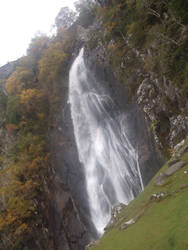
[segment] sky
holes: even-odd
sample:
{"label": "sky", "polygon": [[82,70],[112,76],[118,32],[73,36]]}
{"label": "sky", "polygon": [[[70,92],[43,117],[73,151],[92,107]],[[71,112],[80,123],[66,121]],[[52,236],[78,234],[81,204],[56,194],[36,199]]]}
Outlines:
{"label": "sky", "polygon": [[1,66],[22,56],[26,54],[26,51],[31,40],[38,32],[49,34],[56,17],[61,7],[67,6],[73,8],[73,4],[76,0],[1,0],[0,7],[0,66]]}

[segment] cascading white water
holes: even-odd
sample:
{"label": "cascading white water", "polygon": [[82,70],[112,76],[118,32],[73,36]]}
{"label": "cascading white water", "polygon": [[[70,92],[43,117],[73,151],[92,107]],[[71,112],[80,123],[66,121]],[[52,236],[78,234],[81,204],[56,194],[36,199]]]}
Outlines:
{"label": "cascading white water", "polygon": [[115,204],[122,203],[128,204],[142,189],[143,185],[138,163],[138,158],[136,150],[131,144],[127,136],[126,121],[126,114],[120,114],[117,110],[113,112],[115,104],[107,93],[93,77],[86,67],[83,56],[84,50],[82,49],[71,67],[69,78],[69,101],[71,105],[71,113],[78,152],[80,161],[83,165],[86,179],[86,186],[88,194],[91,214],[91,219],[100,235],[104,232],[104,228],[110,220],[111,214],[111,209]]}

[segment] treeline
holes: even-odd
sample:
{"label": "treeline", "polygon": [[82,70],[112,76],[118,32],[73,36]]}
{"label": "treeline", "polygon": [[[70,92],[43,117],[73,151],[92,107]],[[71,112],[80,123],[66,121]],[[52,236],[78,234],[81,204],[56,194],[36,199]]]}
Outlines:
{"label": "treeline", "polygon": [[27,246],[30,249],[50,249],[49,243],[48,220],[48,185],[51,173],[51,158],[50,149],[48,145],[48,135],[52,129],[56,126],[56,114],[59,112],[63,89],[67,89],[67,85],[68,71],[76,41],[75,34],[62,24],[58,29],[57,35],[51,38],[41,35],[33,39],[27,51],[27,55],[19,59],[16,63],[16,68],[8,79],[1,79],[0,94],[0,108],[1,112],[0,123],[0,135],[1,139],[0,152],[0,249],[22,249]]}
{"label": "treeline", "polygon": [[51,180],[52,170],[52,158],[51,149],[49,146],[49,138],[50,132],[57,127],[57,116],[61,113],[62,103],[65,104],[67,100],[62,100],[63,92],[68,92],[68,81],[69,69],[71,65],[75,48],[80,46],[80,42],[77,38],[77,32],[76,25],[82,25],[86,27],[90,24],[90,18],[93,14],[92,3],[84,0],[79,0],[76,4],[77,13],[64,6],[59,12],[55,20],[56,35],[50,37],[41,34],[32,40],[27,51],[27,55],[6,66],[6,70],[11,65],[12,71],[11,75],[2,71],[0,75],[0,174],[0,249],[34,249],[53,249],[50,244],[48,209],[49,199],[49,185]]}

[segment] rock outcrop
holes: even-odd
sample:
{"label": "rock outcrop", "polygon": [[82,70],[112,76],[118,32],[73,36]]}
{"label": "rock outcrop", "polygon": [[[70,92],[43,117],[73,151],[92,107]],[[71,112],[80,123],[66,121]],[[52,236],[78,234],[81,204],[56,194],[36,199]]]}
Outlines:
{"label": "rock outcrop", "polygon": [[132,101],[128,98],[127,92],[125,87],[119,82],[112,71],[110,67],[109,60],[106,49],[100,41],[96,44],[98,45],[92,49],[86,46],[85,53],[85,59],[88,66],[91,72],[96,76],[98,81],[108,90],[109,94],[116,104],[120,112],[126,112],[126,117],[125,126],[128,127],[129,132],[130,140],[132,144],[138,151],[138,159],[144,183],[146,185],[151,178],[159,169],[162,163],[163,158],[157,149],[155,142],[155,138],[150,135],[149,131],[150,123],[146,119],[142,110],[138,105],[136,100]]}
{"label": "rock outcrop", "polygon": [[179,170],[186,165],[186,162],[181,161],[179,162],[178,162],[173,165],[166,170],[164,174],[167,176],[171,176],[173,174],[177,171]]}
{"label": "rock outcrop", "polygon": [[111,218],[109,222],[105,228],[104,229],[105,231],[109,229],[110,227],[114,225],[114,224],[117,220],[118,216],[122,210],[123,209],[127,206],[126,205],[121,203],[116,205],[112,208],[111,214]]}
{"label": "rock outcrop", "polygon": [[133,218],[128,221],[122,224],[120,228],[121,230],[125,230],[127,228],[131,225],[135,223],[136,221],[137,220]]}
{"label": "rock outcrop", "polygon": [[73,198],[72,199],[71,193],[58,177],[55,178],[51,187],[50,192],[49,218],[49,223],[50,227],[49,227],[51,238],[51,245],[54,247],[51,249],[64,250],[83,250],[85,246],[88,242],[88,235],[87,231],[85,227],[81,221],[76,205]]}
{"label": "rock outcrop", "polygon": [[184,167],[187,163],[183,161],[179,161],[175,163],[170,166],[167,170],[162,173],[161,173],[155,177],[154,182],[155,186],[163,186],[165,183],[166,178],[172,175],[179,170]]}

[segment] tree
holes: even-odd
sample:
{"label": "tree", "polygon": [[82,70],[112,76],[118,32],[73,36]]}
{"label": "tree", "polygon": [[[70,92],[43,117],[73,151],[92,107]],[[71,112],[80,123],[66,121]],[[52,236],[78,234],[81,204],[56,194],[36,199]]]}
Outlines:
{"label": "tree", "polygon": [[33,82],[34,76],[33,72],[26,68],[22,67],[18,67],[16,71],[10,76],[6,82],[6,84],[5,86],[7,91],[9,95],[13,95],[18,94],[24,89],[31,85]]}
{"label": "tree", "polygon": [[182,0],[171,0],[169,4],[169,5],[176,17],[182,21],[183,23],[187,25],[188,23],[188,1]]}
{"label": "tree", "polygon": [[37,61],[41,58],[44,51],[45,50],[48,48],[49,43],[50,39],[46,35],[40,34],[40,36],[36,36],[36,37],[32,39],[31,44],[30,43],[29,47],[27,51],[27,55],[32,59],[34,65],[36,66]]}
{"label": "tree", "polygon": [[90,25],[91,25],[95,16],[95,13],[94,2],[90,0],[77,0],[79,1],[75,2],[75,6],[76,10],[78,13],[77,23],[86,28]]}
{"label": "tree", "polygon": [[45,88],[49,89],[47,90],[52,90],[53,88],[52,83],[55,82],[58,72],[63,71],[63,67],[66,62],[67,56],[64,52],[63,49],[63,43],[57,42],[52,44],[51,45],[45,52],[43,56],[39,62],[39,79],[41,83],[45,83]]}
{"label": "tree", "polygon": [[21,118],[21,112],[20,114],[21,107],[18,96],[8,96],[7,110],[6,111],[7,115],[6,120],[7,124],[13,124],[17,125],[19,122]]}
{"label": "tree", "polygon": [[76,13],[69,8],[67,7],[63,7],[59,12],[55,20],[55,24],[57,28],[58,29],[62,29],[60,28],[67,29],[75,22],[76,18]]}

